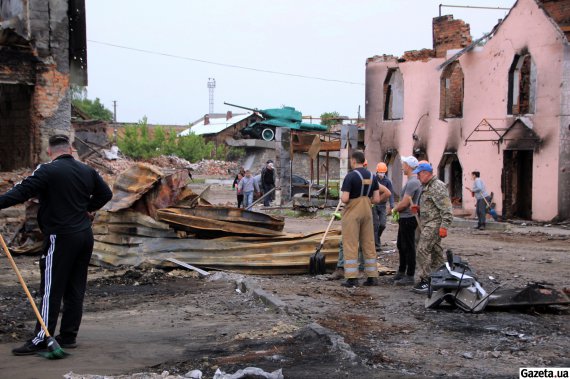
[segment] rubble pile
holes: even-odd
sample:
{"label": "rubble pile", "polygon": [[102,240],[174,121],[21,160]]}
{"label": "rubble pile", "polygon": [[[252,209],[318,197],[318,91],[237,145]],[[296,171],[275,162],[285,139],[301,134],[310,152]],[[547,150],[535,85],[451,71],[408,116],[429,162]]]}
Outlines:
{"label": "rubble pile", "polygon": [[4,193],[11,189],[15,184],[21,181],[31,174],[33,170],[27,169],[21,169],[16,171],[4,172],[0,172],[0,193]]}
{"label": "rubble pile", "polygon": [[[26,205],[18,205],[7,209],[0,210],[0,232],[8,244],[15,238],[15,233],[21,229],[26,218]],[[21,181],[29,175],[31,174],[31,170],[27,169],[18,170],[9,172],[0,172],[0,195],[11,189],[15,184]]]}
{"label": "rubble pile", "polygon": [[181,169],[185,169],[191,166],[190,162],[182,158],[172,155],[167,156],[163,155],[158,157],[152,158],[146,161],[147,162],[153,165],[163,168]]}
{"label": "rubble pile", "polygon": [[238,162],[234,162],[215,160],[201,160],[200,162],[189,164],[188,168],[192,169],[194,173],[201,175],[216,175],[225,176],[237,172],[239,168]]}
{"label": "rubble pile", "polygon": [[95,156],[91,156],[85,159],[84,158],[84,163],[94,168],[104,175],[115,175],[120,173],[126,170],[136,163],[129,159],[124,159],[110,160],[100,157]]}

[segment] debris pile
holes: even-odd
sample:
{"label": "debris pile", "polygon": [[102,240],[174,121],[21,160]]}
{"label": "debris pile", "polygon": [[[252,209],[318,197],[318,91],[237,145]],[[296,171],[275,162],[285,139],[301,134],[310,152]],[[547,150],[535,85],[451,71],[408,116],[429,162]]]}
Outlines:
{"label": "debris pile", "polygon": [[[34,253],[39,251],[41,247],[42,236],[36,220],[38,205],[36,200],[30,200],[24,204],[11,207],[6,209],[0,210],[0,230],[6,241],[9,246],[18,246],[12,249],[13,254],[30,253]],[[32,174],[32,170],[22,169],[10,172],[0,172],[0,193],[4,193],[11,189],[16,184]]]}
{"label": "debris pile", "polygon": [[191,164],[190,163],[188,167],[192,169],[196,174],[203,175],[216,175],[225,176],[229,174],[235,173],[239,168],[238,162],[232,162],[216,160],[203,160],[196,163]]}
{"label": "debris pile", "polygon": [[[186,186],[189,180],[188,170],[180,170],[167,174],[148,164],[138,163],[118,176],[113,186],[113,199],[98,213],[93,226],[95,241],[92,263],[100,265],[124,265],[148,267],[175,267],[171,259],[206,268],[221,268],[245,273],[274,274],[307,273],[309,256],[313,253],[323,233],[315,233],[308,235],[283,233],[284,219],[237,208],[213,207],[206,201],[204,193],[197,195]],[[327,256],[327,264],[336,265],[340,235],[339,231],[330,233],[321,252]]]}
{"label": "debris pile", "polygon": [[192,164],[185,159],[172,155],[167,156],[163,155],[161,156],[149,159],[147,162],[151,164],[162,168],[181,169],[185,169],[190,168]]}
{"label": "debris pile", "polygon": [[447,262],[441,267],[430,275],[430,284],[427,297],[425,301],[425,307],[435,309],[446,303],[467,312],[478,313],[486,309],[495,310],[520,309],[554,305],[570,305],[570,299],[564,291],[556,289],[551,283],[528,283],[525,288],[505,289],[500,289],[501,284],[489,293],[483,289],[471,267],[458,256],[454,256],[451,251],[447,250]]}
{"label": "debris pile", "polygon": [[17,170],[8,172],[0,172],[0,193],[4,193],[11,189],[15,184],[21,181],[31,174],[33,170],[26,169]]}

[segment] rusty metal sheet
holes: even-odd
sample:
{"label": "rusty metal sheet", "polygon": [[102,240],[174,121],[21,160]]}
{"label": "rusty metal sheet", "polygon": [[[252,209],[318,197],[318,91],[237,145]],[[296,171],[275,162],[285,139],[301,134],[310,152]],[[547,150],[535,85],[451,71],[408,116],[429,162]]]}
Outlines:
{"label": "rusty metal sheet", "polygon": [[175,205],[185,197],[191,197],[194,193],[186,187],[190,180],[187,170],[179,170],[160,178],[158,182],[149,191],[144,194],[142,198],[135,202],[132,207],[135,210],[152,217],[156,218],[158,209],[169,207]]}
{"label": "rusty metal sheet", "polygon": [[[285,234],[275,237],[242,237],[236,236],[212,239],[176,238],[154,238],[139,236],[135,239],[125,239],[123,244],[117,239],[110,243],[96,235],[96,239],[91,263],[97,265],[122,266],[120,265],[171,267],[172,263],[168,262],[167,258],[174,258],[189,264],[204,268],[222,269],[251,274],[303,274],[308,272],[309,258],[314,252],[322,237],[323,231],[306,236],[297,234]],[[338,247],[341,236],[339,230],[331,230],[328,234],[321,252],[326,256],[327,267],[334,270],[338,257]],[[136,242],[135,246],[128,242]]]}
{"label": "rusty metal sheet", "polygon": [[[166,174],[154,166],[142,163],[138,163],[118,175],[113,185],[113,198],[103,209],[114,213],[115,212],[129,208],[146,215],[156,218],[157,210],[195,199],[198,195],[191,190],[187,186],[190,180],[187,170],[177,170]],[[208,203],[200,199],[201,203]]]}
{"label": "rusty metal sheet", "polygon": [[259,227],[278,231],[282,231],[286,222],[283,217],[270,215],[258,212],[245,210],[246,209],[238,208],[215,206],[199,206],[194,208],[182,207],[172,207],[163,210],[178,214],[214,219],[220,221],[224,221],[237,223]]}
{"label": "rusty metal sheet", "polygon": [[[227,235],[240,235],[279,236],[283,234],[279,231],[283,229],[284,221],[261,213],[245,211],[241,212],[237,208],[232,216],[230,209],[226,209],[219,207],[201,207],[199,208],[168,208],[158,210],[157,215],[159,220],[167,222],[175,229],[195,233],[197,236],[206,238]],[[274,228],[269,230],[268,226]],[[245,218],[244,214],[250,218]]]}
{"label": "rusty metal sheet", "polygon": [[156,184],[164,175],[160,170],[150,165],[142,163],[137,164],[122,172],[116,179],[113,185],[113,199],[102,209],[114,212],[129,208]]}

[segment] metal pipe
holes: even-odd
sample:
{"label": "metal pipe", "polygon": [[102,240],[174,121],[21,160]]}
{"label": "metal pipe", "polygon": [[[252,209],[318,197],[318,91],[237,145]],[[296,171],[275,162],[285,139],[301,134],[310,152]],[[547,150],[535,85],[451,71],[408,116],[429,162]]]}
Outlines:
{"label": "metal pipe", "polygon": [[267,192],[257,200],[247,207],[246,210],[250,210],[254,205],[258,203],[266,197],[272,193],[276,190],[276,186],[269,191]]}
{"label": "metal pipe", "polygon": [[443,4],[439,4],[439,17],[443,16],[441,11],[442,7],[453,8],[464,8],[479,9],[498,10],[509,10],[512,8],[494,7],[472,6],[451,5],[450,5]]}

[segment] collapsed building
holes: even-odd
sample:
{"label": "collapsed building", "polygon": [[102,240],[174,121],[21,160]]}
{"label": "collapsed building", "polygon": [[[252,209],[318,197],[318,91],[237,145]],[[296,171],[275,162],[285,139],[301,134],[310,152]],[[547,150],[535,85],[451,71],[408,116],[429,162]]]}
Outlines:
{"label": "collapsed building", "polygon": [[476,201],[465,187],[472,186],[471,171],[480,171],[489,192],[494,192],[497,211],[507,218],[531,219],[544,221],[570,218],[570,55],[570,0],[518,0],[505,18],[488,33],[476,40],[471,38],[469,25],[448,15],[433,18],[433,49],[407,52],[400,58],[388,55],[370,57],[366,63],[366,157],[373,166],[380,161],[386,162],[397,193],[401,191],[403,181],[399,155],[412,155],[431,162],[435,172],[448,186],[456,211],[472,211]]}
{"label": "collapsed building", "polygon": [[54,134],[61,133],[72,136],[70,121],[71,117],[70,82],[82,86],[87,85],[87,61],[85,11],[84,0],[0,0],[0,138],[3,142],[0,146],[0,170],[5,171],[25,167],[30,167],[46,159],[45,151],[49,137]]}

